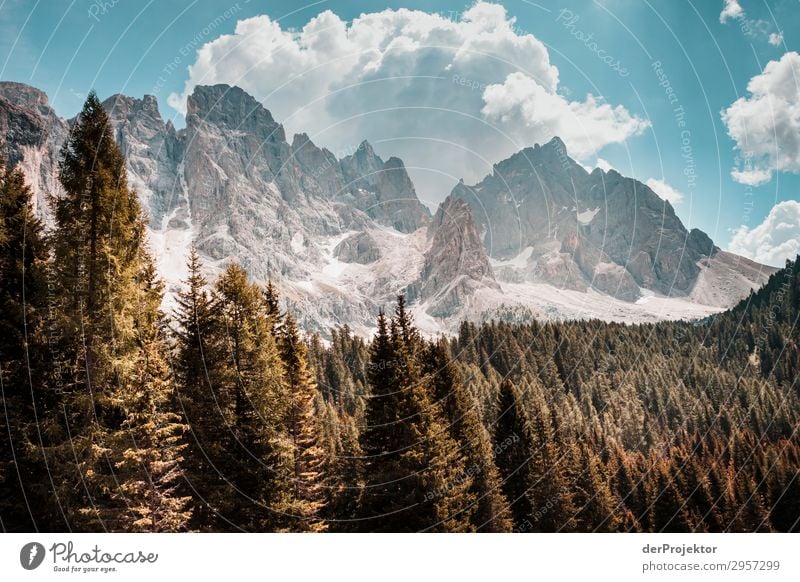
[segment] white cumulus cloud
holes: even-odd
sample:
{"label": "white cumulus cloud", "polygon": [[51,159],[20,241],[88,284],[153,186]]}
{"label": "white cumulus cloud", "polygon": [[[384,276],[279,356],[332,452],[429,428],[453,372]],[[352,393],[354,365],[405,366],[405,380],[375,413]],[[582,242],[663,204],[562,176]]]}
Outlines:
{"label": "white cumulus cloud", "polygon": [[488,86],[484,93],[485,105],[480,112],[487,118],[504,126],[520,140],[524,140],[526,136],[535,136],[535,140],[544,139],[548,134],[560,136],[566,143],[570,152],[581,158],[591,155],[608,143],[621,143],[631,136],[639,134],[648,127],[648,122],[632,115],[622,106],[613,106],[589,94],[584,101],[568,101],[559,95],[550,92],[535,80],[521,72],[510,73],[503,83]]}
{"label": "white cumulus cloud", "polygon": [[743,18],[744,16],[744,11],[738,0],[724,0],[723,10],[722,11],[719,18],[720,22],[724,24],[730,19]]}
{"label": "white cumulus cloud", "polygon": [[491,171],[492,164],[524,147],[560,136],[571,154],[582,156],[593,154],[609,143],[619,143],[641,132],[648,124],[621,106],[609,104],[592,95],[574,102],[559,94],[559,75],[544,44],[531,34],[520,31],[503,6],[479,1],[457,19],[405,8],[363,14],[347,24],[331,11],[320,13],[299,30],[286,29],[266,15],[238,21],[234,34],[221,36],[199,48],[183,92],[169,96],[170,105],[183,112],[186,99],[196,85],[220,83],[238,85],[258,99],[292,132],[307,132],[315,142],[339,154],[352,150],[363,139],[368,139],[382,156],[397,155],[403,159],[423,195],[441,201],[459,177],[475,181]]}
{"label": "white cumulus cloud", "polygon": [[800,202],[790,200],[776,204],[762,223],[752,228],[742,225],[734,233],[728,249],[733,252],[747,257],[759,262],[782,268],[786,259],[794,259],[800,252]]}
{"label": "white cumulus cloud", "polygon": [[646,181],[646,185],[652,190],[661,198],[669,202],[674,206],[683,202],[684,198],[684,194],[663,180],[651,178]]}
{"label": "white cumulus cloud", "polygon": [[784,41],[784,36],[782,31],[774,32],[769,34],[768,40],[769,44],[774,45],[772,46],[777,46],[781,45]]}
{"label": "white cumulus cloud", "polygon": [[742,159],[732,173],[733,179],[743,184],[757,185],[769,182],[774,171],[800,172],[800,53],[788,52],[778,60],[769,62],[763,72],[750,79],[747,88],[751,96],[740,98],[722,112],[722,119]]}
{"label": "white cumulus cloud", "polygon": [[607,172],[610,170],[615,169],[610,162],[602,158],[597,158],[595,165],[596,168],[599,168],[605,172]]}

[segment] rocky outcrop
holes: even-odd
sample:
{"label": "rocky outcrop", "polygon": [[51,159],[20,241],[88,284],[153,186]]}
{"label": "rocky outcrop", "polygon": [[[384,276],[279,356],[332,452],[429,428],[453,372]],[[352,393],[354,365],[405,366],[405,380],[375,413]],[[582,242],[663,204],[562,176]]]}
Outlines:
{"label": "rocky outcrop", "polygon": [[[697,263],[704,257],[711,257],[718,251],[710,238],[699,230],[687,231],[668,202],[661,199],[646,185],[611,170],[607,172],[597,169],[590,173],[569,157],[561,139],[555,138],[548,143],[525,149],[495,165],[492,173],[473,187],[460,182],[451,193],[471,205],[488,253],[494,258],[506,262],[531,247],[530,255],[541,260],[530,261],[523,273],[514,276],[580,290],[590,286],[610,295],[633,302],[640,296],[639,287],[670,296],[689,296],[701,271]],[[553,242],[560,247],[556,253],[553,249]]]}
{"label": "rocky outcrop", "polygon": [[[127,160],[129,184],[137,191],[144,208],[149,212],[151,225],[156,228],[169,225],[161,225],[166,217],[175,221],[174,226],[187,223],[188,207],[185,200],[186,196],[183,180],[182,167],[184,144],[172,124],[162,119],[156,98],[150,94],[138,99],[117,94],[105,100],[103,104],[114,127],[116,140]],[[179,207],[180,212],[172,212]]]}
{"label": "rocky outcrop", "polygon": [[48,98],[42,91],[21,83],[7,82],[0,82],[0,154],[11,164],[22,168],[34,193],[34,204],[38,216],[47,222],[51,219],[47,200],[48,196],[58,196],[62,189],[58,179],[58,164],[61,148],[68,135],[68,124],[59,117],[49,105]]}
{"label": "rocky outcrop", "polygon": [[463,200],[450,196],[441,204],[428,228],[428,237],[431,242],[429,250],[425,253],[425,260],[420,279],[420,299],[429,305],[427,313],[435,317],[449,317],[462,308],[478,288],[500,289],[485,251],[469,206]]}
{"label": "rocky outcrop", "polygon": [[376,155],[371,145],[365,141],[360,144],[355,153],[341,160],[341,168],[347,191],[343,198],[356,207],[362,210],[380,224],[392,227],[401,232],[409,233],[427,225],[430,220],[430,214],[426,207],[419,201],[413,184],[400,158],[392,157],[385,162]]}
{"label": "rocky outcrop", "polygon": [[369,264],[375,262],[381,258],[380,250],[374,238],[368,232],[361,232],[347,237],[334,248],[333,256],[343,262],[350,263]]}
{"label": "rocky outcrop", "polygon": [[[185,276],[185,255],[194,243],[212,275],[231,260],[239,261],[256,279],[276,281],[286,302],[306,329],[327,333],[327,328],[346,322],[360,333],[369,333],[376,312],[404,292],[429,331],[452,328],[463,318],[479,319],[507,314],[558,318],[582,316],[590,288],[612,303],[587,310],[595,315],[633,321],[664,317],[662,308],[648,313],[646,303],[624,304],[654,293],[685,296],[676,312],[705,316],[711,311],[689,302],[717,307],[730,305],[764,280],[773,270],[719,250],[702,231],[686,231],[671,206],[642,184],[613,172],[588,172],[569,157],[560,139],[525,149],[495,165],[492,174],[474,186],[459,183],[433,216],[420,201],[403,162],[393,156],[384,161],[366,141],[342,160],[301,132],[288,141],[283,127],[262,104],[236,86],[197,86],[187,102],[186,128],[178,131],[161,117],[155,97],[114,96],[103,102],[126,160],[130,180],[150,218],[150,244],[170,294],[177,290]],[[70,126],[51,109],[44,93],[24,84],[0,82],[0,143],[3,157],[22,168],[34,191],[38,214],[48,221],[47,195],[59,196],[58,160]]]}

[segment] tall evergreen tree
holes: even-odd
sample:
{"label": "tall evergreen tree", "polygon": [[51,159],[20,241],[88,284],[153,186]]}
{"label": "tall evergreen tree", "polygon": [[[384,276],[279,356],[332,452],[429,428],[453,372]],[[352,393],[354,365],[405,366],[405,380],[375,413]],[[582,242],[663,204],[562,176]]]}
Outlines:
{"label": "tall evergreen tree", "polygon": [[174,353],[173,366],[176,379],[179,408],[188,426],[185,472],[187,484],[186,492],[191,495],[193,511],[191,528],[203,530],[214,527],[220,518],[215,513],[214,497],[220,486],[221,479],[213,460],[224,454],[230,445],[219,430],[224,418],[217,414],[220,410],[213,387],[219,383],[222,367],[221,352],[213,342],[215,337],[212,299],[208,290],[208,282],[202,273],[202,265],[195,247],[191,247],[187,264],[188,276],[176,298],[177,307],[174,317]]}
{"label": "tall evergreen tree", "polygon": [[293,317],[289,314],[285,318],[279,333],[279,344],[285,371],[285,377],[288,393],[288,402],[284,423],[291,448],[292,462],[291,485],[292,505],[288,512],[298,518],[296,528],[300,530],[321,531],[326,529],[320,518],[326,495],[323,485],[324,473],[326,460],[322,449],[318,444],[321,432],[315,406],[317,391],[316,386],[307,365],[307,352]]}
{"label": "tall evergreen tree", "polygon": [[181,492],[183,454],[186,448],[184,434],[188,427],[181,422],[181,416],[175,412],[176,395],[173,389],[174,380],[165,357],[167,350],[164,340],[165,323],[159,307],[163,296],[163,284],[158,278],[150,257],[143,257],[144,266],[140,279],[141,290],[135,325],[140,350],[129,383],[130,391],[125,399],[126,418],[122,430],[114,434],[113,449],[121,457],[114,463],[121,486],[113,493],[118,503],[128,508],[121,516],[119,529],[130,531],[169,532],[182,531],[187,528],[191,518],[190,497]]}
{"label": "tall evergreen tree", "polygon": [[41,408],[47,403],[42,386],[43,370],[40,364],[45,361],[46,268],[48,256],[41,225],[34,213],[31,193],[20,170],[7,167],[0,163],[0,314],[0,395],[2,399],[0,410],[0,531],[28,531],[38,528],[50,529],[41,507],[51,506],[47,489],[50,482],[43,464],[39,463],[34,453],[38,445],[37,416],[45,411]]}
{"label": "tall evergreen tree", "polygon": [[480,420],[477,401],[471,397],[447,351],[446,343],[440,340],[429,345],[426,352],[425,370],[433,386],[433,397],[444,409],[452,438],[462,450],[473,479],[470,491],[477,501],[473,517],[473,525],[478,531],[493,532],[511,532],[512,522],[507,501],[502,491],[502,481],[494,459],[493,447],[490,436]]}
{"label": "tall evergreen tree", "polygon": [[[180,452],[171,448],[172,440],[182,429],[169,415],[163,418],[165,432],[152,431],[142,413],[170,400],[159,360],[164,358],[158,310],[162,291],[155,283],[153,264],[144,247],[145,220],[135,193],[128,186],[124,159],[113,138],[109,119],[95,94],[91,93],[73,126],[62,153],[60,176],[65,193],[55,200],[54,278],[60,301],[57,321],[65,363],[61,370],[62,400],[61,444],[49,451],[61,481],[57,492],[72,527],[79,529],[142,529],[146,502],[140,484],[147,483],[152,489],[149,500],[158,498],[162,504],[173,497],[173,479],[150,475],[163,444],[170,450],[166,464],[178,463]],[[161,516],[150,525],[157,529],[180,528],[185,515],[179,499],[164,512],[173,511],[172,517]],[[143,441],[120,447],[134,435]]]}
{"label": "tall evergreen tree", "polygon": [[282,424],[288,405],[284,379],[284,370],[270,320],[266,313],[260,287],[248,281],[247,271],[232,263],[215,283],[212,318],[212,330],[206,342],[207,363],[213,363],[214,369],[209,372],[210,384],[208,388],[215,407],[205,412],[217,416],[210,423],[210,432],[204,435],[203,449],[222,483],[207,494],[206,500],[212,512],[235,528],[256,531],[274,531],[292,528],[294,520],[291,515],[291,450]]}
{"label": "tall evergreen tree", "polygon": [[533,527],[531,518],[534,512],[534,507],[529,490],[531,482],[531,470],[529,464],[533,455],[533,440],[530,430],[530,421],[526,411],[522,405],[522,397],[518,389],[508,380],[504,380],[500,387],[500,411],[495,426],[495,448],[497,465],[503,480],[503,490],[510,506],[515,528],[525,530]]}
{"label": "tall evergreen tree", "polygon": [[398,423],[401,398],[396,367],[395,349],[389,331],[389,322],[382,311],[377,317],[377,331],[371,346],[368,375],[371,392],[368,397],[363,428],[360,433],[360,447],[364,456],[363,478],[365,485],[359,505],[359,528],[365,531],[375,531],[382,528],[388,531],[402,531],[403,519],[398,514],[414,503],[408,497],[408,489],[403,481],[408,478],[402,469],[399,459],[401,443],[400,432],[401,428]]}
{"label": "tall evergreen tree", "polygon": [[424,345],[401,296],[392,319],[388,326],[384,314],[378,316],[378,331],[372,349],[369,375],[372,394],[367,403],[366,423],[361,445],[365,456],[365,489],[361,507],[364,529],[372,531],[466,531],[470,529],[476,499],[470,491],[474,477],[458,447],[449,434],[441,407],[431,399],[429,382],[423,377],[421,361]]}

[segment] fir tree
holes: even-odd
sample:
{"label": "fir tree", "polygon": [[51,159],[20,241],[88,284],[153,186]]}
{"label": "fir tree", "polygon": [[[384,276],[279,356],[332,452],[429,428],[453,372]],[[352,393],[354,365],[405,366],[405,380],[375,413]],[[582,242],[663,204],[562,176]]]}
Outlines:
{"label": "fir tree", "polygon": [[173,532],[186,530],[191,516],[190,497],[181,493],[183,453],[186,448],[184,434],[188,427],[180,422],[182,418],[175,411],[175,396],[172,377],[165,356],[167,350],[164,341],[164,321],[159,307],[163,294],[163,283],[158,279],[151,259],[147,256],[142,258],[145,265],[140,279],[141,291],[135,326],[139,346],[138,361],[131,376],[125,404],[127,415],[113,445],[114,451],[121,451],[121,457],[115,464],[120,485],[114,496],[126,509],[121,513],[119,529],[127,531]]}
{"label": "fir tree", "polygon": [[[62,153],[60,176],[65,193],[54,201],[56,224],[54,235],[54,278],[60,298],[60,314],[54,325],[58,326],[66,364],[62,369],[62,441],[49,451],[61,484],[56,494],[64,505],[71,526],[81,529],[139,529],[145,526],[141,519],[157,500],[165,513],[150,523],[155,529],[172,527],[184,520],[183,500],[174,498],[173,475],[151,477],[159,454],[172,448],[172,440],[182,429],[169,414],[156,421],[157,431],[144,416],[170,399],[163,368],[164,345],[158,340],[162,289],[155,281],[153,264],[144,247],[145,220],[135,193],[128,187],[124,160],[114,140],[108,117],[95,94],[91,93],[73,126]],[[180,450],[171,450],[166,458],[167,465],[178,464]],[[142,439],[142,444],[123,445],[131,433]],[[144,483],[155,489],[146,500],[140,484]],[[130,462],[133,449],[139,462]]]}
{"label": "fir tree", "polygon": [[280,329],[279,342],[285,373],[288,395],[288,404],[284,421],[291,448],[292,462],[292,509],[288,512],[298,518],[297,530],[323,531],[326,527],[320,520],[321,511],[325,502],[325,493],[323,486],[325,458],[318,442],[321,432],[315,408],[316,386],[307,366],[307,355],[305,345],[301,339],[294,318],[287,314]]}
{"label": "fir tree", "polygon": [[480,420],[477,408],[478,404],[470,395],[464,385],[443,341],[430,343],[426,352],[425,369],[433,386],[433,396],[444,409],[452,438],[461,448],[466,459],[467,467],[472,469],[473,480],[470,491],[476,500],[476,505],[473,517],[473,525],[478,531],[493,532],[506,532],[511,530],[512,524],[507,501],[502,491],[502,482],[494,458],[493,448],[490,436]]}
{"label": "fir tree", "polygon": [[533,455],[533,441],[530,431],[529,418],[522,405],[520,393],[509,380],[504,380],[500,387],[500,412],[495,424],[495,440],[496,462],[503,480],[503,491],[508,500],[515,527],[521,529],[532,526],[531,517],[535,509],[529,493],[531,480],[529,463]]}
{"label": "fir tree", "polygon": [[294,520],[291,515],[292,503],[289,478],[291,474],[291,450],[282,424],[288,403],[285,390],[283,366],[270,321],[265,311],[260,288],[248,280],[247,273],[238,265],[232,263],[214,285],[213,329],[207,344],[213,362],[219,367],[211,376],[210,389],[217,415],[214,431],[218,436],[209,435],[204,448],[208,453],[214,468],[224,483],[209,494],[207,501],[214,512],[237,528],[256,531],[273,531],[292,528]]}
{"label": "fir tree", "polygon": [[46,491],[50,481],[45,467],[34,454],[39,443],[37,418],[47,401],[42,386],[44,376],[41,364],[45,359],[46,270],[48,255],[40,222],[35,216],[32,205],[32,195],[20,170],[6,167],[0,162],[0,314],[0,391],[3,402],[0,412],[0,529],[7,531],[29,531],[41,527],[47,529],[50,525],[42,508],[53,506]]}
{"label": "fir tree", "polygon": [[208,289],[208,283],[202,272],[202,265],[196,249],[192,246],[187,264],[188,276],[176,298],[177,308],[174,317],[174,355],[173,365],[176,379],[179,408],[188,426],[185,472],[187,483],[187,494],[191,494],[193,507],[192,528],[202,530],[215,527],[218,517],[214,511],[214,499],[221,480],[214,462],[230,445],[219,430],[224,417],[214,413],[220,410],[213,387],[218,384],[222,368],[220,350],[213,344],[214,334],[213,304]]}
{"label": "fir tree", "polygon": [[365,489],[361,509],[365,528],[370,531],[469,531],[476,499],[470,491],[477,468],[467,467],[464,457],[450,436],[440,406],[431,400],[429,382],[423,377],[420,359],[424,345],[401,296],[392,319],[388,326],[384,315],[380,314],[370,362],[370,382],[373,392],[367,404],[366,425],[361,445],[365,455]]}

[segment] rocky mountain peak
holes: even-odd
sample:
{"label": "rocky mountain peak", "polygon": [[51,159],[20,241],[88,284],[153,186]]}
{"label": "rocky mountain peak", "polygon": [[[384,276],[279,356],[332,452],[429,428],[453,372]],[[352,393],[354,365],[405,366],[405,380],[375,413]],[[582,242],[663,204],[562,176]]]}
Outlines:
{"label": "rocky mountain peak", "polygon": [[[622,302],[650,296],[641,289],[700,298],[709,305],[723,305],[760,283],[770,270],[719,250],[702,231],[685,229],[671,207],[643,184],[612,171],[594,170],[590,175],[567,155],[564,143],[558,138],[525,149],[494,165],[494,171],[475,186],[460,181],[433,216],[420,201],[403,161],[393,156],[384,161],[366,140],[342,160],[301,132],[293,136],[291,144],[268,110],[239,87],[197,86],[187,102],[186,129],[179,131],[161,117],[156,98],[115,95],[103,102],[127,162],[129,180],[150,215],[150,243],[171,294],[185,277],[185,255],[194,244],[212,271],[235,259],[257,279],[275,279],[305,327],[323,332],[345,320],[368,332],[378,307],[404,289],[434,331],[450,328],[463,318],[491,317],[505,306],[524,305],[539,312],[580,318],[585,312],[586,296],[559,297],[553,304],[545,288],[526,283],[548,283],[556,294],[594,289]],[[69,127],[49,106],[46,94],[25,84],[0,82],[0,145],[8,160],[22,168],[38,200],[59,192],[58,157]],[[623,320],[657,317],[638,304],[620,307],[615,312]],[[39,204],[36,211],[47,221],[47,204]],[[696,313],[709,313],[698,304]]]}
{"label": "rocky mountain peak", "polygon": [[46,222],[50,221],[51,217],[44,199],[49,195],[57,196],[62,189],[58,178],[58,162],[61,148],[68,135],[68,124],[60,118],[50,106],[46,94],[38,89],[21,83],[9,82],[0,82],[0,155],[4,156],[9,164],[18,166],[22,169],[34,193],[33,203],[38,216]]}
{"label": "rocky mountain peak", "polygon": [[271,113],[258,101],[239,87],[221,84],[210,86],[197,85],[187,100],[187,125],[200,121],[228,129],[248,132],[258,137],[269,138],[280,141],[285,141],[285,134],[282,126],[276,123]]}
{"label": "rocky mountain peak", "polygon": [[408,233],[427,225],[430,219],[430,211],[419,201],[415,188],[402,160],[396,157],[391,157],[385,162],[375,153],[373,148],[367,141],[363,141],[354,153],[342,159],[340,165],[346,191],[341,199],[361,210],[379,223],[392,227],[401,232]]}
{"label": "rocky mountain peak", "polygon": [[471,222],[474,227],[474,221],[470,207],[463,199],[450,195],[441,203],[431,222],[428,229],[429,235],[434,235],[440,229],[445,226],[447,222],[462,223],[460,219],[465,218],[467,223]]}
{"label": "rocky mountain peak", "polygon": [[7,81],[0,81],[0,96],[4,97],[16,105],[34,111],[40,115],[45,116],[56,115],[49,104],[49,100],[46,94],[39,89],[23,83]]}
{"label": "rocky mountain peak", "polygon": [[147,117],[157,121],[163,125],[163,120],[160,113],[156,97],[152,95],[144,95],[142,99],[127,96],[120,94],[116,94],[103,101],[102,105],[111,116],[115,118]]}
{"label": "rocky mountain peak", "polygon": [[425,255],[425,261],[421,276],[420,298],[428,304],[427,313],[436,317],[449,317],[458,311],[479,288],[500,289],[485,251],[469,206],[465,201],[450,195],[439,207],[428,227],[428,236],[432,243]]}
{"label": "rocky mountain peak", "polygon": [[369,141],[364,140],[352,154],[344,157],[340,163],[344,178],[347,183],[359,181],[374,187],[377,182],[377,173],[383,168],[384,162],[375,152]]}

